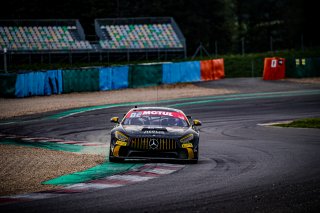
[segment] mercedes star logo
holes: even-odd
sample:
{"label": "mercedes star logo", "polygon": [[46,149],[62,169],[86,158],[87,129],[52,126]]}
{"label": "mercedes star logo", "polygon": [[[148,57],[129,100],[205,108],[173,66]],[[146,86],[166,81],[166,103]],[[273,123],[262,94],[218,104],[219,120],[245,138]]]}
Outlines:
{"label": "mercedes star logo", "polygon": [[149,142],[149,147],[153,150],[154,150],[158,149],[159,143],[156,139],[151,139]]}

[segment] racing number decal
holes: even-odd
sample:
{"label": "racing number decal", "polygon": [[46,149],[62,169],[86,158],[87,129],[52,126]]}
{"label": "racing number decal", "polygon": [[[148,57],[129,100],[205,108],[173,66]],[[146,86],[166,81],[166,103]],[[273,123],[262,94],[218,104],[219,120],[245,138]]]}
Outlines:
{"label": "racing number decal", "polygon": [[182,114],[177,112],[159,111],[134,111],[127,114],[126,118],[139,118],[145,116],[166,116],[178,118],[183,120],[187,120],[187,118]]}
{"label": "racing number decal", "polygon": [[141,117],[142,112],[140,111],[136,112],[132,112],[129,117],[131,118],[140,117]]}
{"label": "racing number decal", "polygon": [[277,66],[277,60],[272,60],[271,63],[271,67],[274,68]]}

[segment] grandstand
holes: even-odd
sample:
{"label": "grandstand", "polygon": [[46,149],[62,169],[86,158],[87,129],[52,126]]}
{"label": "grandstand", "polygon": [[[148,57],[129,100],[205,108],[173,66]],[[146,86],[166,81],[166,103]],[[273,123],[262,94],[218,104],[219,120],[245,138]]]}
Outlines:
{"label": "grandstand", "polygon": [[92,48],[91,44],[85,40],[85,36],[82,28],[78,20],[0,20],[0,51],[5,48],[9,51],[21,53],[33,51],[31,52],[60,52],[74,50],[78,51],[85,50],[91,50]]}
{"label": "grandstand", "polygon": [[44,64],[67,63],[71,64],[79,62],[98,62],[111,63],[115,62],[147,60],[162,60],[186,58],[186,46],[184,37],[175,21],[170,17],[162,17],[154,18],[135,18],[95,19],[95,29],[96,35],[90,37],[97,40],[87,40],[80,22],[76,19],[41,20],[0,20],[0,52],[5,57],[0,57],[0,67],[7,65],[32,64],[36,63]]}
{"label": "grandstand", "polygon": [[123,51],[136,52],[175,51],[185,52],[185,40],[178,26],[172,17],[163,17],[161,18],[132,18],[110,19],[96,19],[95,22],[96,33],[100,39],[99,43],[102,49],[113,52],[119,52]]}

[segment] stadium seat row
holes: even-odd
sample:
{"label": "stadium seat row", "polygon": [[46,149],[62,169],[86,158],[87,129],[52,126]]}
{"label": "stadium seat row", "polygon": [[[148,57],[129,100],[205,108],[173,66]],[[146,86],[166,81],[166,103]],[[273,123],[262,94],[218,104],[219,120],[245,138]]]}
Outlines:
{"label": "stadium seat row", "polygon": [[[80,32],[75,25],[51,26],[37,26],[33,25],[29,26],[0,26],[0,51],[6,48],[10,50],[18,51],[69,50],[92,50],[93,46],[88,41],[80,39]],[[172,25],[172,24],[107,24],[102,24],[99,29],[102,34],[99,42],[101,49],[110,49],[114,50],[119,49],[144,49],[175,48],[183,48],[183,43],[179,38]]]}
{"label": "stadium seat row", "polygon": [[181,42],[175,32],[171,24],[140,24],[135,25],[103,25],[99,28],[104,32],[105,39],[100,41],[100,45],[104,48],[110,49],[127,48],[137,48],[135,49],[144,48],[182,48],[183,46]]}
{"label": "stadium seat row", "polygon": [[78,40],[74,38],[73,33],[77,33],[76,26],[31,26],[27,27],[9,26],[0,26],[0,49],[6,48],[14,50],[46,50],[73,49],[77,50],[86,49],[93,49],[88,41],[84,41]]}

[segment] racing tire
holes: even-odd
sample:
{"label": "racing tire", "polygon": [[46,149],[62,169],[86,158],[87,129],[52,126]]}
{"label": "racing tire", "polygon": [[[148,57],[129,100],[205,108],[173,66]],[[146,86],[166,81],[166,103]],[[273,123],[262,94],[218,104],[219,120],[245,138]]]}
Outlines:
{"label": "racing tire", "polygon": [[109,162],[118,163],[125,161],[124,160],[124,159],[111,156],[111,158],[109,155]]}

